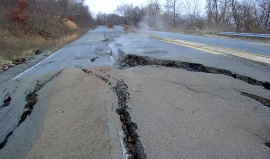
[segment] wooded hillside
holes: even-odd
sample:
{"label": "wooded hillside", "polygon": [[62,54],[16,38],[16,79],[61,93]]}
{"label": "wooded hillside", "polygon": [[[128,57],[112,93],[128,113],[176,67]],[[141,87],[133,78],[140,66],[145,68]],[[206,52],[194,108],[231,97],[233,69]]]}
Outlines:
{"label": "wooded hillside", "polygon": [[26,34],[38,33],[44,36],[52,36],[48,38],[58,37],[66,30],[64,22],[71,21],[76,23],[80,27],[90,27],[96,25],[90,12],[88,6],[84,5],[84,0],[0,0],[0,22],[1,28],[7,28],[10,30],[18,32],[18,31],[22,32]]}
{"label": "wooded hillside", "polygon": [[51,49],[55,50],[79,37],[82,34],[92,28],[96,25],[95,21],[87,5],[84,4],[84,0],[0,0],[0,64],[12,63],[16,59],[24,57],[30,57],[34,55],[36,50],[40,50]]}

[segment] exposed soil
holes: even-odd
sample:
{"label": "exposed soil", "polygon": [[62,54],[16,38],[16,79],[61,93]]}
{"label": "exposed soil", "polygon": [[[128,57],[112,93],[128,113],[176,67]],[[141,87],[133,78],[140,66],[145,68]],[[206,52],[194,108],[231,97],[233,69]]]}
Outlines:
{"label": "exposed soil", "polygon": [[141,142],[140,142],[138,134],[136,132],[137,128],[138,128],[136,123],[132,122],[131,117],[127,109],[129,109],[127,105],[128,97],[129,99],[129,93],[127,92],[128,86],[123,82],[125,81],[118,81],[116,86],[114,87],[113,88],[118,98],[118,107],[116,111],[119,114],[121,123],[122,123],[122,129],[125,136],[124,138],[124,142],[128,152],[129,156],[130,159],[146,159],[147,157],[145,153]]}

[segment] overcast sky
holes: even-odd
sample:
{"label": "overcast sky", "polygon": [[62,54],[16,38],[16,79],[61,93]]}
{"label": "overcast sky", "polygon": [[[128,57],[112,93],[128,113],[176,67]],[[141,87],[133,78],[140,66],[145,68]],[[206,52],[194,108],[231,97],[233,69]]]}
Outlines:
{"label": "overcast sky", "polygon": [[103,13],[113,13],[117,7],[119,5],[123,3],[133,4],[139,6],[142,4],[146,4],[147,0],[85,0],[85,4],[89,6],[90,10],[96,14],[99,10],[100,11]]}
{"label": "overcast sky", "polygon": [[[96,15],[99,11],[103,13],[112,13],[116,10],[117,6],[122,4],[124,3],[128,4],[132,4],[136,6],[146,5],[147,4],[147,0],[85,0],[85,4],[89,6],[90,10],[90,11]],[[197,0],[200,1],[200,10],[203,11],[203,9],[205,5],[205,0]],[[167,0],[159,0],[160,3],[162,7],[163,7],[166,1]],[[177,2],[184,2],[184,0],[180,0]],[[188,2],[194,2],[190,0],[189,0]],[[202,13],[203,15],[203,12],[201,12]]]}

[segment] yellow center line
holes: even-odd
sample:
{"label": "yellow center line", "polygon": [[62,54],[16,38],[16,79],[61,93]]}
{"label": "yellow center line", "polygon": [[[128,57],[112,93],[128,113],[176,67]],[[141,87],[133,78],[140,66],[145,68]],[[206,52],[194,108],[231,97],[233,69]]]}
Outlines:
{"label": "yellow center line", "polygon": [[206,52],[214,54],[227,56],[228,55],[220,54],[220,53],[209,50],[208,50],[201,48],[195,47],[191,45],[178,43],[176,42],[164,40],[159,40],[162,41],[174,44],[184,46],[195,49]]}
{"label": "yellow center line", "polygon": [[[218,55],[220,55],[228,57],[239,60],[244,61],[248,63],[252,64],[256,66],[270,70],[269,65],[270,67],[270,63],[268,61],[270,60],[270,56],[262,55],[254,53],[244,51],[240,50],[234,49],[218,46],[200,43],[174,39],[166,38],[151,36],[152,38],[165,42],[169,43],[186,47],[202,51],[213,54]],[[253,60],[251,61],[261,62],[267,65],[268,66],[263,66],[243,59]],[[253,56],[261,58],[264,58],[262,59],[254,59],[254,57],[249,57],[242,55],[245,54],[249,56]]]}

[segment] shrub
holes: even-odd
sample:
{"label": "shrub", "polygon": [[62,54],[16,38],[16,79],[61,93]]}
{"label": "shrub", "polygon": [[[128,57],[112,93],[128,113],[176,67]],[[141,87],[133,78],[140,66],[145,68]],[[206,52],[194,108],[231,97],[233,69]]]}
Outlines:
{"label": "shrub", "polygon": [[113,28],[115,26],[111,23],[108,23],[107,26],[109,28]]}

